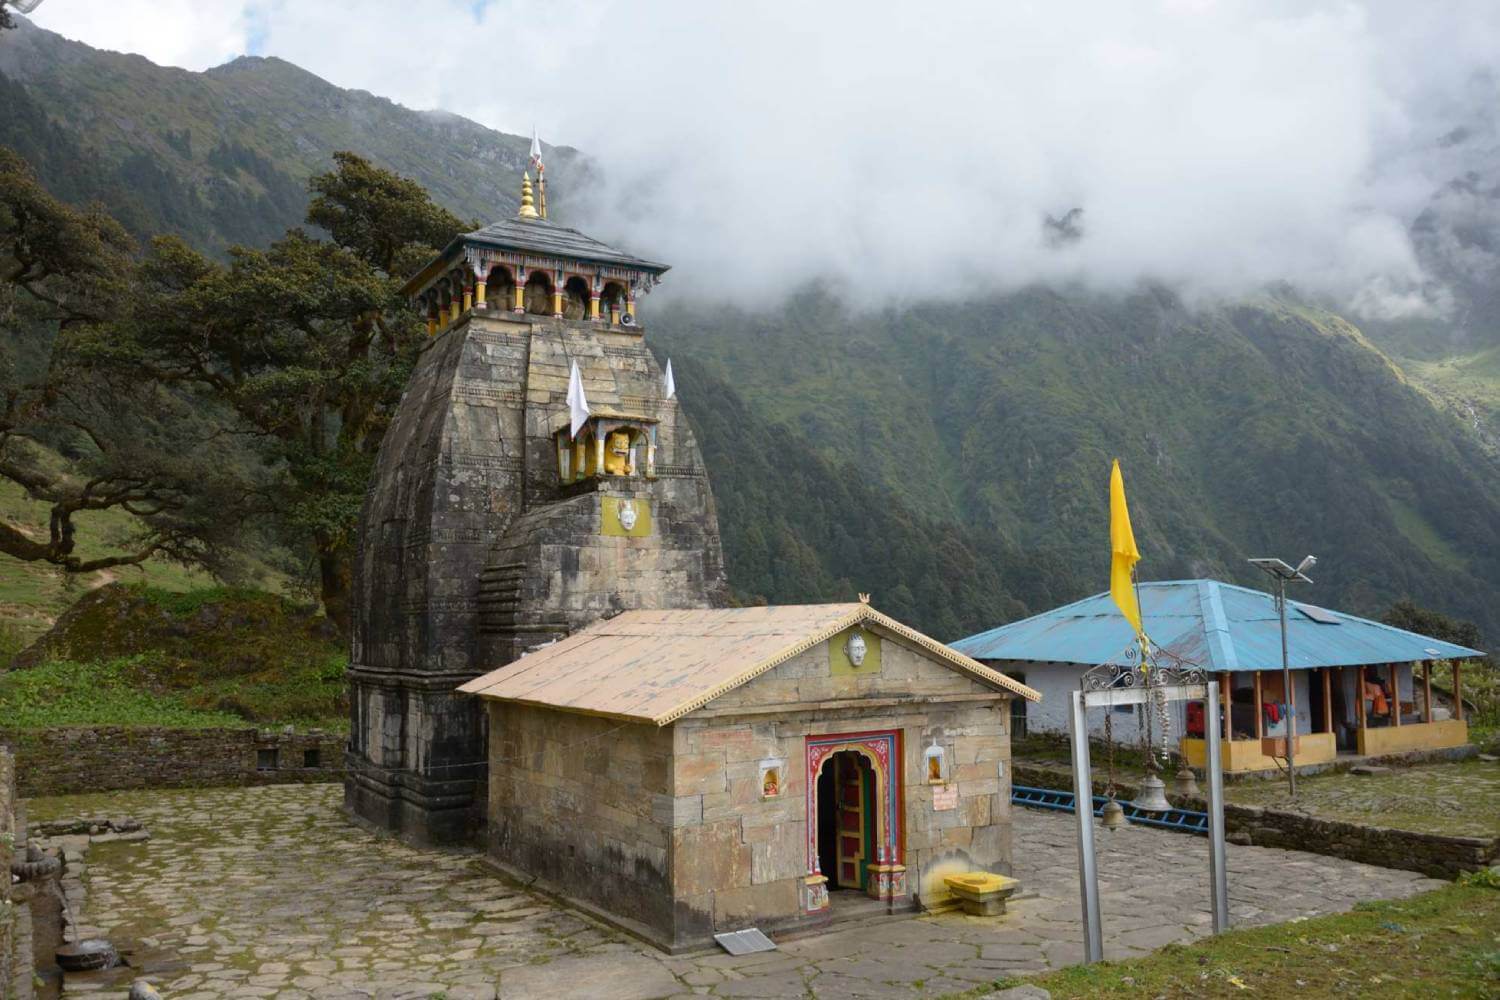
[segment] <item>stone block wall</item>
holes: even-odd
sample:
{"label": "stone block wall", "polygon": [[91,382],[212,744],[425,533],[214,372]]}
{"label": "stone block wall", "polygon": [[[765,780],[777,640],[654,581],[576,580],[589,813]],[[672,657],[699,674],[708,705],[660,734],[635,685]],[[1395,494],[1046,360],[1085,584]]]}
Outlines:
{"label": "stone block wall", "polygon": [[546,881],[552,887],[588,905],[601,908],[650,938],[660,938],[670,928],[672,907],[668,857],[672,817],[660,811],[670,801],[671,733],[658,727],[513,704],[491,702],[490,711],[490,790],[486,836],[490,856],[503,864]]}
{"label": "stone block wall", "polygon": [[24,908],[15,900],[10,871],[11,862],[19,845],[15,780],[14,758],[0,747],[0,997],[9,998],[30,995],[33,972],[31,948],[23,931]]}
{"label": "stone block wall", "polygon": [[0,747],[8,747],[16,757],[18,794],[29,797],[124,789],[337,781],[343,776],[345,738],[328,732],[289,733],[254,729],[178,729],[151,727],[53,727],[40,729],[0,730]]}

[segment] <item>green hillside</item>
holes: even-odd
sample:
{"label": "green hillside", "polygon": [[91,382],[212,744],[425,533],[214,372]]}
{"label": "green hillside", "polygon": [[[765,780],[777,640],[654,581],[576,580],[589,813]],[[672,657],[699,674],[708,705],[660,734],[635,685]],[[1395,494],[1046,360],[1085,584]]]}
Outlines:
{"label": "green hillside", "polygon": [[[1439,409],[1351,325],[1336,316],[1274,298],[1195,312],[1160,290],[1117,299],[1034,290],[1006,297],[859,315],[811,289],[774,314],[749,315],[680,307],[652,319],[651,338],[680,368],[679,389],[703,440],[723,507],[731,577],[737,586],[780,598],[779,582],[746,566],[756,551],[743,536],[776,521],[811,453],[853,503],[838,516],[857,525],[879,512],[913,510],[949,527],[940,537],[991,573],[997,590],[988,609],[949,605],[961,631],[1005,619],[1008,597],[1037,610],[1105,587],[1107,568],[1106,471],[1113,456],[1123,462],[1146,578],[1212,576],[1258,586],[1246,556],[1318,554],[1318,583],[1304,597],[1373,616],[1402,595],[1496,629],[1500,579],[1500,469],[1458,422]],[[882,593],[924,579],[899,559],[891,575],[851,573],[850,587]],[[765,483],[747,484],[737,456],[770,453]],[[1049,567],[1047,594],[1027,582],[1033,568],[1021,553]],[[724,421],[715,412],[732,405],[749,411]],[[696,387],[687,373],[702,368],[712,379]],[[748,490],[758,490],[755,504],[738,504]],[[777,426],[779,442],[760,428]]]}
{"label": "green hillside", "polygon": [[[1148,578],[1208,575],[1254,584],[1245,556],[1318,554],[1318,582],[1306,598],[1374,614],[1402,595],[1500,632],[1500,470],[1478,431],[1430,388],[1440,377],[1422,368],[1425,392],[1344,319],[1282,297],[1193,311],[1161,289],[1114,297],[1036,289],[1002,297],[861,312],[814,288],[764,313],[653,300],[644,314],[656,350],[671,355],[714,480],[732,583],[740,600],[846,599],[867,590],[879,606],[947,638],[1103,589],[1107,573],[1105,484],[1110,457],[1123,460]],[[416,179],[461,215],[491,219],[511,211],[527,142],[452,116],[411,111],[363,92],[344,91],[278,59],[242,59],[203,74],[156,67],[141,58],[97,51],[25,24],[0,44],[0,142],[20,149],[56,193],[73,200],[99,198],[139,234],[171,229],[212,250],[233,242],[263,243],[303,217],[307,177],[329,166],[332,152],[348,148]],[[1460,364],[1444,354],[1423,363],[1451,366],[1476,397],[1493,390],[1494,357],[1479,354]],[[582,188],[583,158],[563,149],[548,154],[562,190]],[[29,571],[0,565],[2,584]]]}

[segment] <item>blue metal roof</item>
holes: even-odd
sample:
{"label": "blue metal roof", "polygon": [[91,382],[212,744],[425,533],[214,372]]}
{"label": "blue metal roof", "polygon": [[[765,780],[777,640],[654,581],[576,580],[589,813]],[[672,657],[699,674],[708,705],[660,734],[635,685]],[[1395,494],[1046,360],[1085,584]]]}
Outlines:
{"label": "blue metal roof", "polygon": [[[1154,644],[1171,654],[1214,671],[1244,671],[1281,668],[1280,620],[1271,594],[1212,580],[1141,582],[1139,593],[1145,631]],[[974,659],[1057,662],[1090,665],[1124,661],[1124,654],[1133,644],[1132,629],[1119,612],[1107,591],[1074,603],[951,643],[952,647]],[[1485,653],[1358,617],[1288,599],[1288,658],[1293,669],[1482,657]]]}

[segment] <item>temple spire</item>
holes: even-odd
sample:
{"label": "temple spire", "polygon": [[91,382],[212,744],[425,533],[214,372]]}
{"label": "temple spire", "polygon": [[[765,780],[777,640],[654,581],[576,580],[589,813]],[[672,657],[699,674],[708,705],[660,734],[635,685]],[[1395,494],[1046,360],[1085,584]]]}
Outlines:
{"label": "temple spire", "polygon": [[520,218],[529,219],[535,219],[540,218],[534,203],[532,184],[529,171],[523,173],[520,210],[518,214]]}

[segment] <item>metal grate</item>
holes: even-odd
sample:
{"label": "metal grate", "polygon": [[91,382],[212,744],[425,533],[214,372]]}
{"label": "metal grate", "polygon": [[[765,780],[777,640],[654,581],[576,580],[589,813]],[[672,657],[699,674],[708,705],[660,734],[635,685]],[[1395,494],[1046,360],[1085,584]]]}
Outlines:
{"label": "metal grate", "polygon": [[776,950],[776,945],[763,933],[755,927],[743,930],[713,935],[715,939],[729,954],[736,956],[772,950]]}
{"label": "metal grate", "polygon": [[[1173,808],[1164,812],[1149,812],[1138,809],[1127,802],[1120,802],[1126,818],[1133,823],[1204,835],[1208,832],[1208,813]],[[1012,802],[1019,805],[1072,813],[1075,805],[1075,794],[1069,791],[1023,786],[1012,786]],[[1095,795],[1094,800],[1094,815],[1099,816],[1108,797]]]}

